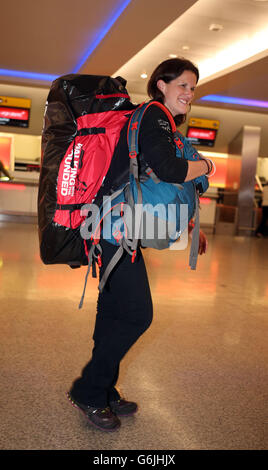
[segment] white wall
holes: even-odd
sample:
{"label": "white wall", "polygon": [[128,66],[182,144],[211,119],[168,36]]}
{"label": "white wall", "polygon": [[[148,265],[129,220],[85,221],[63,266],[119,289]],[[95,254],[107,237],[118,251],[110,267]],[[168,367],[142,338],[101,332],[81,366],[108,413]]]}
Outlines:
{"label": "white wall", "polygon": [[258,158],[257,163],[257,172],[258,176],[263,177],[265,177],[268,182],[268,158]]}

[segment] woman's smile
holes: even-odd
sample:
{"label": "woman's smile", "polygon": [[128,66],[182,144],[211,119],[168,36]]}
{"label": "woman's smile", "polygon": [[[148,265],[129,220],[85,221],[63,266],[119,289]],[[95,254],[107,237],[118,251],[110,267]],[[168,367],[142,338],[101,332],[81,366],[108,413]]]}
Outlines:
{"label": "woman's smile", "polygon": [[175,116],[181,114],[185,114],[189,111],[188,107],[193,99],[197,80],[196,76],[193,72],[186,70],[180,76],[168,83],[166,83],[162,80],[158,80],[158,87],[162,92],[164,96],[164,103],[174,117]]}

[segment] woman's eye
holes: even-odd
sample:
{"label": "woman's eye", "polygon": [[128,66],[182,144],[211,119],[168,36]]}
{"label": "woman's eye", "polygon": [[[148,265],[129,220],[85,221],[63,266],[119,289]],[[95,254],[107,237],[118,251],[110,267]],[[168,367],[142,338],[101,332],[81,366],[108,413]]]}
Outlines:
{"label": "woman's eye", "polygon": [[[181,83],[183,84],[179,84],[180,87],[187,88],[188,85],[185,83]],[[192,87],[191,90],[193,93],[195,91],[195,87]]]}

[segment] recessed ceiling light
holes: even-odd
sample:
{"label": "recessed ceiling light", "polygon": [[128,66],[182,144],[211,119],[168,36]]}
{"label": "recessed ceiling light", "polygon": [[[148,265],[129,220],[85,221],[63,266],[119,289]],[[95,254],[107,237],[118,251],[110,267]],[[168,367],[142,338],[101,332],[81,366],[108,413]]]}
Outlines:
{"label": "recessed ceiling light", "polygon": [[212,31],[216,31],[214,32],[221,31],[223,28],[223,26],[219,24],[212,24],[209,26],[209,30]]}
{"label": "recessed ceiling light", "polygon": [[177,56],[177,54],[171,54],[173,53],[169,54],[169,57],[172,58],[176,58]]}
{"label": "recessed ceiling light", "polygon": [[187,45],[183,45],[182,48],[182,50],[188,50],[191,48]]}
{"label": "recessed ceiling light", "polygon": [[248,38],[231,44],[232,45],[221,50],[213,56],[198,63],[198,67],[200,76],[200,81],[210,76],[220,72],[243,61],[248,61],[248,59],[259,53],[263,54],[267,48],[268,26],[266,28],[257,32]]}
{"label": "recessed ceiling light", "polygon": [[143,73],[139,76],[143,79],[146,79],[148,75],[145,73]]}

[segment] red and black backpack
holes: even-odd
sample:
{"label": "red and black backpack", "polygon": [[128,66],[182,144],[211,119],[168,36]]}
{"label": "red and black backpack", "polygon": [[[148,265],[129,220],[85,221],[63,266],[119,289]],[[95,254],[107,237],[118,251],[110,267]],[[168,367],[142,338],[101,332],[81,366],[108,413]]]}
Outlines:
{"label": "red and black backpack", "polygon": [[42,136],[42,153],[38,200],[38,218],[40,249],[41,260],[46,264],[67,264],[73,267],[77,267],[88,264],[88,250],[87,241],[80,236],[80,228],[86,216],[81,210],[84,205],[92,203],[102,185],[110,165],[122,128],[136,108],[132,103],[125,87],[126,81],[120,77],[116,78],[105,76],[83,75],[74,74],[61,77],[53,82],[47,99]]}
{"label": "red and black backpack", "polygon": [[[67,264],[73,268],[88,265],[86,279],[91,266],[95,277],[95,260],[101,263],[100,225],[106,214],[98,210],[98,214],[102,218],[94,220],[98,230],[89,231],[89,237],[81,234],[89,221],[87,206],[101,208],[104,197],[121,209],[116,218],[125,228],[118,238],[112,233],[111,243],[119,244],[119,254],[126,250],[131,256],[134,263],[137,245],[164,249],[180,237],[181,233],[187,229],[189,220],[195,215],[196,221],[190,255],[190,267],[195,269],[198,254],[199,234],[198,198],[209,186],[205,175],[179,185],[161,182],[148,166],[141,179],[138,157],[139,151],[138,135],[143,114],[152,105],[157,105],[164,109],[171,124],[176,148],[176,157],[194,160],[201,158],[196,151],[177,130],[173,118],[164,106],[156,102],[150,102],[136,106],[132,103],[125,87],[126,81],[120,77],[114,78],[106,76],[82,75],[73,74],[61,77],[54,81],[50,90],[47,101],[42,136],[42,153],[38,200],[38,222],[41,260],[46,264]],[[129,165],[127,169],[127,181],[122,181],[126,177],[125,170],[119,164],[122,175],[116,176],[116,182],[106,176],[110,167],[121,132],[126,123],[129,153]],[[152,237],[143,236],[141,231],[143,215],[150,215],[148,224],[155,227],[155,213],[150,214],[150,207],[157,208],[160,203],[165,215],[157,214],[157,225],[163,227],[163,237]],[[135,228],[131,235],[124,213],[124,202],[134,209]],[[115,262],[113,258],[98,288],[101,290]],[[136,203],[143,208],[136,218]],[[188,207],[185,216],[181,217],[183,205]],[[170,205],[176,209],[174,213],[166,210]],[[172,224],[171,238],[168,228]],[[116,254],[116,261],[120,257]]]}

